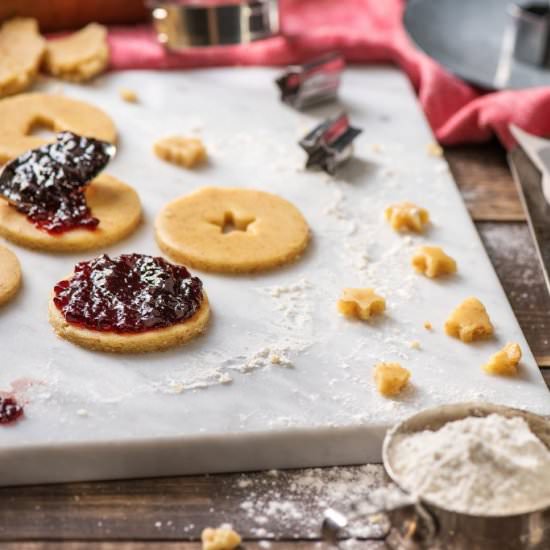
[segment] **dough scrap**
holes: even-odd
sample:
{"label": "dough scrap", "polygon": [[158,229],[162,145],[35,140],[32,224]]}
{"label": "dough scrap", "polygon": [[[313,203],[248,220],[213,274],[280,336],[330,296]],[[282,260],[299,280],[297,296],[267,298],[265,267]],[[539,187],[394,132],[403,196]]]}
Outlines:
{"label": "dough scrap", "polygon": [[386,304],[384,298],[376,294],[372,288],[345,288],[337,304],[338,310],[347,317],[355,317],[364,320],[369,320],[373,315],[378,315],[384,312]]}
{"label": "dough scrap", "polygon": [[241,544],[241,536],[231,528],[222,526],[218,528],[206,528],[201,532],[202,548],[204,550],[233,550]]}
{"label": "dough scrap", "polygon": [[166,205],[160,213],[155,224],[157,241],[161,249],[173,260],[200,270],[231,273],[255,272],[272,268],[294,261],[305,249],[309,240],[309,227],[297,208],[281,197],[261,191],[237,188],[203,187]]}
{"label": "dough scrap", "polygon": [[454,337],[458,338],[466,343],[490,337],[493,333],[494,329],[486,310],[482,303],[475,297],[468,298],[455,309],[447,320],[444,327],[447,334]]}
{"label": "dough scrap", "polygon": [[383,362],[376,365],[374,371],[374,377],[379,393],[385,396],[394,396],[400,393],[407,384],[410,378],[411,374],[409,370],[403,367],[398,363]]}
{"label": "dough scrap", "polygon": [[210,309],[207,296],[203,289],[203,301],[198,311],[190,318],[169,327],[157,329],[135,334],[122,334],[111,332],[104,332],[87,329],[75,326],[67,322],[63,315],[51,299],[49,305],[49,320],[55,332],[62,338],[87,349],[115,353],[140,353],[162,351],[181,345],[202,333],[208,322],[210,314]]}
{"label": "dough scrap", "polygon": [[432,142],[427,144],[426,149],[427,153],[429,156],[438,157],[442,157],[444,153],[443,149],[439,144],[435,142]]}
{"label": "dough scrap", "polygon": [[512,376],[517,374],[517,368],[522,356],[521,347],[516,343],[508,343],[503,349],[491,356],[487,364],[483,365],[483,370],[489,374],[499,375]]}
{"label": "dough scrap", "polygon": [[4,200],[0,198],[0,235],[9,240],[24,247],[52,252],[74,252],[106,247],[125,238],[135,230],[141,221],[141,206],[138,194],[133,188],[111,176],[102,173],[87,186],[85,191],[87,202],[93,215],[99,219],[100,223],[95,230],[75,229],[56,235],[52,235],[36,227],[22,214]]}
{"label": "dough scrap", "polygon": [[54,132],[69,131],[79,135],[95,138],[113,143],[116,143],[116,129],[110,117],[100,109],[90,104],[60,95],[41,93],[27,93],[0,100],[0,164],[7,162],[28,150],[36,148],[48,142],[54,141],[55,137],[48,139],[30,134],[36,125],[46,126]]}
{"label": "dough scrap", "polygon": [[403,202],[394,204],[386,208],[385,213],[385,217],[389,222],[393,229],[400,232],[410,231],[420,233],[424,231],[430,220],[429,214],[427,210],[411,202],[405,201]]}
{"label": "dough scrap", "polygon": [[122,100],[129,103],[137,103],[138,101],[138,97],[137,93],[133,90],[128,88],[120,88],[119,91],[119,95]]}
{"label": "dough scrap", "polygon": [[173,136],[160,139],[154,143],[153,149],[155,154],[160,158],[168,162],[182,166],[186,168],[191,168],[205,161],[207,156],[206,150],[201,140],[197,138],[190,138],[179,136]]}
{"label": "dough scrap", "polygon": [[422,246],[417,250],[412,259],[412,266],[420,273],[422,273],[428,277],[433,278],[455,273],[457,269],[456,261],[445,253],[442,248],[433,246]]}
{"label": "dough scrap", "polygon": [[34,80],[41,62],[45,49],[45,41],[39,33],[37,20],[30,18],[15,18],[4,22],[0,28],[0,97],[15,94],[28,88]]}
{"label": "dough scrap", "polygon": [[12,299],[17,293],[21,285],[22,277],[20,264],[15,254],[5,247],[0,244],[0,306],[3,305]]}
{"label": "dough scrap", "polygon": [[103,26],[96,23],[91,23],[82,29],[65,37],[48,41],[44,61],[44,68],[50,74],[69,81],[80,82],[86,81],[103,72],[107,66],[109,59],[109,52],[107,42],[107,29]]}

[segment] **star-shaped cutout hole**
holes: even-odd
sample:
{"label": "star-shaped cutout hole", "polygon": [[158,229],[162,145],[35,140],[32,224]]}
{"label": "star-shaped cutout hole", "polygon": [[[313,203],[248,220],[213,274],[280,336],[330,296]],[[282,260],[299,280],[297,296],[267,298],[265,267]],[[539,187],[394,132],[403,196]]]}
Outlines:
{"label": "star-shaped cutout hole", "polygon": [[222,233],[227,234],[237,231],[241,231],[243,232],[247,231],[249,225],[255,221],[255,218],[245,217],[238,217],[233,214],[234,213],[229,211],[224,213],[223,219],[219,222],[210,222],[219,226]]}

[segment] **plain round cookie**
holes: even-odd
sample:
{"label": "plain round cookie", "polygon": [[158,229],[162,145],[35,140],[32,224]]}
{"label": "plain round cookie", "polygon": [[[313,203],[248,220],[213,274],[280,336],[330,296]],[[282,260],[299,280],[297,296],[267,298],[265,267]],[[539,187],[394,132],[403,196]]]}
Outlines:
{"label": "plain round cookie", "polygon": [[[263,191],[235,188],[206,187],[168,203],[156,219],[156,238],[161,249],[175,261],[206,271],[242,273],[265,270],[289,263],[297,258],[307,246],[309,239],[309,229],[306,221],[298,209],[283,198]],[[236,230],[224,233],[224,226],[232,224]]]}
{"label": "plain round cookie", "polygon": [[31,18],[14,18],[3,23],[0,28],[0,97],[17,93],[29,87],[35,78],[45,50],[46,40],[39,34],[38,22]]}
{"label": "plain round cookie", "polygon": [[29,248],[52,252],[76,252],[106,247],[121,240],[133,232],[141,221],[141,205],[139,197],[136,191],[128,185],[107,174],[101,174],[86,187],[85,193],[87,202],[94,217],[98,218],[100,222],[95,230],[81,229],[75,229],[55,235],[39,229],[28,220],[25,214],[19,212],[4,200],[0,198],[0,235],[17,244]]}
{"label": "plain round cookie", "polygon": [[0,246],[0,306],[6,303],[15,296],[21,285],[22,278],[20,264],[15,254],[8,249],[1,245]]}
{"label": "plain round cookie", "polygon": [[41,93],[26,93],[0,100],[0,163],[4,163],[20,155],[27,150],[39,147],[50,140],[32,134],[33,127],[40,125],[45,126],[54,132],[69,131],[82,136],[91,137],[112,143],[116,143],[116,129],[110,117],[100,109],[90,104],[60,95]]}
{"label": "plain round cookie", "polygon": [[191,318],[171,326],[135,334],[124,334],[96,331],[79,327],[69,324],[51,299],[49,305],[49,320],[56,333],[63,338],[82,347],[92,350],[117,353],[140,353],[162,351],[181,345],[203,332],[210,316],[210,309],[207,294],[203,290],[203,300],[199,309]]}

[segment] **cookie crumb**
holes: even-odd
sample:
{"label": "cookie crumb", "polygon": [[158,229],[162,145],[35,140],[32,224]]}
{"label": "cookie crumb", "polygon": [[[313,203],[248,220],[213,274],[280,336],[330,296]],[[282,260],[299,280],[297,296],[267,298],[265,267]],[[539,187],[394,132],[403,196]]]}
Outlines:
{"label": "cookie crumb", "polygon": [[202,532],[201,537],[203,550],[232,550],[238,547],[242,540],[240,535],[235,531],[234,531],[230,525],[223,525],[218,528],[205,528]]}
{"label": "cookie crumb", "polygon": [[408,344],[411,349],[419,350],[421,349],[421,345],[419,341],[417,340],[412,340]]}
{"label": "cookie crumb", "polygon": [[426,147],[427,154],[430,156],[438,157],[442,157],[443,155],[443,150],[441,146],[437,143],[435,142],[430,142]]}
{"label": "cookie crumb", "polygon": [[433,326],[431,322],[427,321],[425,321],[423,325],[425,329],[429,331],[433,330]]}
{"label": "cookie crumb", "polygon": [[138,97],[137,93],[133,90],[128,88],[120,88],[119,91],[119,95],[122,100],[129,103],[137,103],[138,101]]}

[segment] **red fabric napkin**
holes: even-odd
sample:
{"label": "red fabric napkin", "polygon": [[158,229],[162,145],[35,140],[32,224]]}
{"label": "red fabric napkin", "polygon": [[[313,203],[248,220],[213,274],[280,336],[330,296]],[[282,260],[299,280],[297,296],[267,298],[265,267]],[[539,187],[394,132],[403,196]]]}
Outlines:
{"label": "red fabric napkin", "polygon": [[350,63],[389,62],[398,65],[409,76],[437,139],[444,145],[486,141],[495,133],[506,147],[511,147],[514,141],[508,130],[508,123],[513,122],[531,133],[543,136],[550,134],[550,87],[532,88],[527,90],[483,93],[450,74],[413,45],[402,26],[403,0],[280,0],[282,36],[251,44],[190,50],[183,53],[167,53],[158,43],[151,28],[147,26],[132,28],[111,28],[109,35],[112,69],[170,69],[228,65],[283,65],[302,61],[327,51],[339,50]]}

